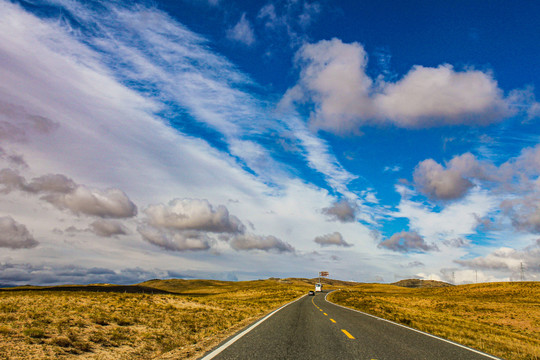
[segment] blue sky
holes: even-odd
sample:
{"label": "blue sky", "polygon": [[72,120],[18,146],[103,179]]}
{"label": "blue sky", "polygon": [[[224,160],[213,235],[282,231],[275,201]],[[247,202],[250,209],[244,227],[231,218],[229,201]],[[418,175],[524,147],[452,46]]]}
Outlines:
{"label": "blue sky", "polygon": [[132,283],[158,277],[196,277],[243,280],[267,277],[312,276],[327,270],[332,277],[348,280],[390,282],[411,277],[466,283],[480,281],[519,280],[522,263],[528,280],[540,279],[540,167],[538,41],[540,6],[534,2],[462,1],[449,3],[422,1],[252,1],[190,0],[146,2],[0,1],[0,226],[0,284],[36,284],[114,282]]}

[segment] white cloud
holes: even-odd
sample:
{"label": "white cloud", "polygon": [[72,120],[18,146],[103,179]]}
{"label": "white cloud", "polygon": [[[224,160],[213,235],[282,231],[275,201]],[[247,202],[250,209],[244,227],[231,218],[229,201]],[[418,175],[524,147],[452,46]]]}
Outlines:
{"label": "white cloud", "polygon": [[507,247],[501,247],[484,256],[474,258],[465,260],[456,260],[455,262],[465,267],[476,270],[495,271],[503,274],[511,280],[520,280],[521,276],[521,270],[523,265],[523,274],[526,280],[530,281],[540,279],[540,248],[540,241],[537,240],[531,245],[520,250]]}
{"label": "white cloud", "polygon": [[231,247],[236,250],[251,250],[274,251],[281,253],[288,252],[296,252],[293,246],[273,236],[260,236],[248,233],[240,235],[234,237],[230,242]]}
{"label": "white cloud", "polygon": [[335,202],[331,207],[323,208],[322,210],[323,214],[324,214],[335,220],[342,222],[350,222],[355,221],[357,208],[356,205],[352,204],[345,199]]}
{"label": "white cloud", "polygon": [[299,83],[287,92],[282,101],[283,103],[310,102],[314,107],[311,117],[311,125],[315,128],[341,134],[358,132],[362,126],[377,124],[393,124],[399,127],[410,128],[456,125],[487,125],[501,120],[515,113],[512,103],[512,97],[505,98],[496,81],[490,73],[472,69],[457,71],[450,65],[446,64],[433,68],[415,66],[401,79],[396,82],[373,81],[366,73],[367,55],[362,45],[356,42],[347,44],[336,38],[312,44],[306,44],[297,52],[297,61],[301,67]]}
{"label": "white cloud", "polygon": [[67,209],[76,214],[82,214],[95,216],[105,218],[123,218],[132,217],[137,214],[137,206],[129,199],[125,193],[118,189],[110,189],[103,191],[87,188],[83,186],[78,186],[73,192],[66,194],[47,194],[41,198],[60,209]]}
{"label": "white cloud", "polygon": [[321,236],[317,236],[314,240],[314,242],[324,247],[325,246],[338,246],[349,247],[353,245],[348,243],[343,239],[343,236],[338,232],[333,232],[335,233],[326,234]]}
{"label": "white cloud", "polygon": [[171,200],[167,205],[162,204],[150,205],[143,211],[146,216],[143,220],[144,225],[139,226],[137,230],[142,236],[144,240],[168,250],[180,251],[191,250],[207,250],[216,244],[214,234],[221,234],[225,240],[234,235],[244,234],[245,226],[237,217],[230,215],[228,209],[222,205],[215,207],[210,204],[208,200],[184,198]]}
{"label": "white cloud", "polygon": [[118,221],[101,219],[98,219],[90,224],[89,229],[94,233],[99,236],[104,237],[110,237],[118,235],[128,235],[129,231],[123,224]]}
{"label": "white cloud", "polygon": [[9,142],[20,142],[27,141],[29,137],[41,134],[47,134],[52,132],[59,126],[54,121],[38,114],[32,114],[25,110],[24,106],[14,104],[7,102],[0,101],[0,139]]}
{"label": "white cloud", "polygon": [[418,66],[414,67],[402,79],[395,83],[385,83],[382,91],[374,100],[383,117],[390,119],[395,124],[402,127],[425,127],[447,125],[486,125],[497,121],[511,114],[509,106],[503,97],[503,93],[491,74],[476,70],[455,71],[451,65],[446,64],[433,68]]}
{"label": "white cloud", "polygon": [[143,238],[150,243],[170,251],[187,251],[208,250],[214,241],[206,234],[194,231],[182,231],[182,232],[148,226],[142,226],[137,229]]}
{"label": "white cloud", "polygon": [[[376,252],[369,239],[367,227],[359,223],[328,223],[319,210],[336,202],[335,191],[353,200],[356,195],[348,193],[347,184],[356,177],[342,167],[326,142],[309,131],[296,114],[281,115],[269,111],[271,105],[259,100],[243,90],[254,83],[224,58],[212,52],[205,39],[191,32],[160,11],[142,6],[130,8],[107,3],[98,15],[83,3],[62,1],[52,3],[74,20],[74,28],[62,21],[39,19],[10,2],[0,2],[0,86],[0,100],[21,110],[19,117],[40,116],[50,120],[54,127],[49,131],[34,131],[31,121],[22,138],[3,131],[10,139],[2,139],[2,148],[6,154],[19,154],[29,167],[5,175],[3,189],[10,182],[10,191],[0,196],[0,211],[24,223],[40,241],[39,253],[6,250],[6,256],[19,263],[39,264],[50,260],[59,266],[71,262],[117,271],[128,266],[140,266],[146,269],[198,269],[200,274],[220,274],[233,268],[249,278],[274,272],[277,264],[284,275],[317,273],[316,264],[292,262],[277,249],[270,251],[235,251],[226,240],[242,234],[221,233],[173,228],[183,222],[161,222],[165,226],[153,227],[144,212],[120,223],[130,231],[112,241],[91,231],[79,230],[74,237],[54,229],[88,229],[88,215],[107,218],[134,213],[130,202],[144,209],[150,204],[164,204],[172,198],[208,199],[211,204],[223,204],[244,223],[251,222],[260,234],[268,234],[297,249],[298,255],[313,250],[315,236],[337,230],[356,244],[367,244],[366,254]],[[322,188],[295,177],[296,172],[272,159],[272,151],[256,142],[256,138],[285,133],[299,150],[297,159],[323,177],[333,190]],[[170,126],[176,121],[198,128],[188,135]],[[70,211],[59,211],[39,198],[53,194],[48,201]],[[267,236],[251,235],[260,238],[263,247],[272,249]],[[212,133],[208,141],[198,138],[200,129]],[[219,250],[220,256],[213,255],[213,251],[181,253],[190,250]],[[14,127],[18,119],[5,118]],[[158,251],[159,247],[180,252]],[[118,189],[116,195],[105,189]]]}
{"label": "white cloud", "polygon": [[35,178],[28,184],[25,179],[12,169],[2,169],[0,172],[0,184],[4,185],[3,192],[9,192],[13,190],[18,190],[29,193],[34,193],[45,194],[40,198],[60,209],[67,209],[76,214],[82,214],[96,216],[104,218],[123,218],[132,217],[137,214],[137,206],[129,199],[125,193],[118,189],[110,189],[103,191],[95,189],[90,189],[82,185],[78,185],[74,181],[63,175],[59,174],[50,174]]}
{"label": "white cloud", "polygon": [[257,15],[257,20],[263,23],[269,39],[272,43],[276,43],[279,39],[284,38],[288,43],[290,47],[297,47],[307,40],[306,31],[311,24],[316,21],[321,11],[321,4],[315,1],[311,2],[302,0],[275,1],[271,0],[260,9]]}
{"label": "white cloud", "polygon": [[432,244],[428,244],[419,234],[413,231],[404,231],[394,234],[389,238],[379,243],[379,247],[388,249],[393,251],[402,252],[429,251],[437,251],[439,250],[437,246]]}
{"label": "white cloud", "polygon": [[184,198],[186,199],[174,199],[167,205],[160,204],[147,207],[144,212],[147,216],[147,223],[155,227],[160,227],[178,230],[192,230],[219,233],[244,233],[245,227],[237,217],[230,215],[226,207],[221,204],[215,208],[206,200]]}
{"label": "white cloud", "polygon": [[405,193],[398,206],[398,211],[392,216],[405,218],[409,220],[409,228],[415,231],[420,235],[427,239],[436,243],[440,241],[449,240],[462,237],[465,238],[469,235],[474,234],[478,225],[478,217],[482,218],[486,216],[497,209],[499,199],[491,195],[486,191],[474,188],[465,198],[447,204],[440,211],[436,211],[430,206],[420,202],[416,202],[407,198],[410,194]]}
{"label": "white cloud", "polygon": [[472,180],[493,181],[500,181],[497,167],[485,161],[479,161],[472,153],[466,153],[461,155],[453,157],[447,165],[446,169],[441,165],[432,159],[428,159],[421,162],[417,165],[414,171],[413,177],[415,185],[418,190],[432,199],[439,200],[452,200],[461,198],[466,195],[468,191],[474,187]]}
{"label": "white cloud", "polygon": [[401,166],[397,165],[393,165],[395,166],[385,166],[383,170],[385,172],[399,172],[401,170]]}
{"label": "white cloud", "polygon": [[243,13],[237,24],[233,27],[227,30],[227,37],[232,40],[237,41],[246,45],[249,46],[253,45],[255,41],[255,36],[252,24],[250,22],[246,17],[246,13]]}
{"label": "white cloud", "polygon": [[528,232],[538,234],[540,233],[540,194],[536,193],[525,196],[512,199],[503,200],[500,206],[504,214],[510,218],[514,228],[520,231]]}
{"label": "white cloud", "polygon": [[432,159],[427,159],[418,164],[415,169],[413,177],[416,186],[418,190],[433,199],[450,200],[463,197],[474,185],[470,180],[466,178],[464,174],[457,169],[450,167],[446,169]]}
{"label": "white cloud", "polygon": [[9,216],[0,217],[0,247],[15,249],[31,248],[36,246],[39,244],[30,233],[25,225],[19,223]]}

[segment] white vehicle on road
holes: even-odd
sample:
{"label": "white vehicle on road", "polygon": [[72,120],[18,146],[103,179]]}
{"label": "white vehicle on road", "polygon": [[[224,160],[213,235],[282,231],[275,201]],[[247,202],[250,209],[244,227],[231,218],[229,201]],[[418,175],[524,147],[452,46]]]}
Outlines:
{"label": "white vehicle on road", "polygon": [[321,292],[322,290],[322,285],[321,283],[317,283],[316,285],[315,283],[315,291],[317,292]]}

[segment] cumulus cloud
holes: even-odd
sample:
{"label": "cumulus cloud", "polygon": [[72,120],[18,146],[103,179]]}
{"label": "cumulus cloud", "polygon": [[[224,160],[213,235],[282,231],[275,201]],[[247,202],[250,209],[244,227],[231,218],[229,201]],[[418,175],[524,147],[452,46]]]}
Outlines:
{"label": "cumulus cloud", "polygon": [[2,192],[9,192],[15,190],[22,191],[28,193],[43,194],[41,199],[48,202],[61,210],[66,209],[77,215],[82,214],[106,218],[126,218],[135,216],[137,213],[137,207],[127,196],[123,191],[114,188],[103,191],[96,189],[91,189],[83,185],[76,184],[72,179],[60,174],[50,174],[35,178],[28,184],[25,178],[12,169],[2,169],[0,172],[0,184],[4,186]]}
{"label": "cumulus cloud", "polygon": [[510,108],[503,96],[503,92],[493,78],[491,74],[476,70],[455,71],[451,65],[446,64],[433,68],[416,66],[403,78],[395,83],[384,83],[382,92],[375,97],[374,101],[381,115],[389,119],[395,124],[401,127],[423,127],[449,125],[487,125],[497,121],[511,114]]}
{"label": "cumulus cloud", "polygon": [[336,38],[302,46],[295,57],[301,68],[298,84],[289,90],[284,97],[283,102],[310,102],[314,107],[311,117],[311,123],[314,128],[341,134],[356,132],[364,125],[383,124],[393,124],[400,127],[411,128],[456,125],[488,125],[515,113],[510,105],[511,99],[507,99],[490,73],[472,69],[457,71],[450,65],[446,64],[435,67],[414,66],[402,79],[395,82],[373,81],[366,73],[368,58],[363,46],[356,42],[348,44]]}
{"label": "cumulus cloud", "polygon": [[355,219],[355,215],[357,210],[357,206],[344,199],[336,202],[329,207],[321,209],[324,214],[335,220],[342,222],[353,222]]}
{"label": "cumulus cloud", "polygon": [[348,243],[343,239],[343,236],[338,232],[333,232],[335,233],[326,234],[321,236],[315,237],[314,242],[324,247],[325,246],[338,246],[349,247],[353,245]]}
{"label": "cumulus cloud", "polygon": [[405,252],[428,251],[437,251],[439,250],[437,246],[433,244],[429,244],[425,242],[424,238],[420,236],[417,232],[413,231],[403,231],[393,235],[389,238],[379,243],[378,248],[385,248],[393,251],[407,253]]}
{"label": "cumulus cloud", "polygon": [[144,226],[140,226],[138,230],[144,240],[168,250],[180,251],[191,250],[208,250],[215,242],[214,235],[220,235],[225,241],[233,236],[242,235],[245,231],[245,226],[238,218],[230,214],[227,208],[222,205],[215,207],[206,199],[177,198],[166,204],[149,205],[144,211],[145,216]]}
{"label": "cumulus cloud", "polygon": [[455,157],[447,164],[446,168],[432,159],[428,159],[421,162],[416,166],[413,176],[415,186],[423,194],[433,199],[440,200],[452,200],[462,198],[474,185],[470,179],[481,179],[486,180],[490,178],[486,172],[487,164],[480,163],[473,154],[467,153]]}
{"label": "cumulus cloud", "polygon": [[229,214],[228,210],[225,206],[221,205],[214,208],[207,200],[185,198],[171,200],[168,205],[161,204],[148,206],[144,211],[147,216],[148,223],[153,226],[179,230],[194,230],[218,233],[242,233],[246,228],[237,217]]}
{"label": "cumulus cloud", "polygon": [[128,229],[124,225],[117,221],[112,220],[98,219],[90,224],[89,229],[94,233],[99,236],[104,237],[110,237],[118,235],[125,235],[129,233]]}
{"label": "cumulus cloud", "polygon": [[51,193],[66,194],[71,193],[76,190],[78,186],[73,180],[69,178],[64,175],[58,174],[48,174],[43,176],[32,179],[32,180],[28,185],[24,186],[24,190],[31,192],[40,193],[44,192],[47,193]]}
{"label": "cumulus cloud", "polygon": [[4,247],[14,249],[32,248],[39,244],[29,232],[25,225],[19,223],[15,221],[11,216],[5,216],[0,218],[0,247]]}
{"label": "cumulus cloud", "polygon": [[536,234],[540,233],[540,194],[534,193],[527,196],[513,199],[508,199],[503,201],[500,206],[504,214],[509,217],[515,229],[526,232],[536,233]]}
{"label": "cumulus cloud", "polygon": [[95,189],[90,189],[83,186],[78,186],[73,192],[66,194],[47,194],[41,198],[60,209],[67,209],[78,215],[81,214],[90,215],[105,218],[123,218],[132,217],[137,214],[137,208],[133,202],[129,199],[125,193],[118,189],[110,189],[103,191]]}
{"label": "cumulus cloud", "polygon": [[197,231],[177,231],[160,228],[156,228],[151,226],[141,226],[137,229],[145,241],[170,251],[185,251],[189,250],[193,251],[208,250],[213,243],[213,240],[205,234]]}
{"label": "cumulus cloud", "polygon": [[142,236],[144,240],[168,250],[178,251],[195,250],[209,250],[216,242],[215,236],[219,236],[221,240],[229,241],[231,248],[238,250],[257,250],[283,252],[294,252],[294,248],[289,244],[273,236],[262,236],[244,232],[246,228],[238,218],[230,214],[227,208],[222,205],[215,207],[207,200],[185,198],[172,200],[166,205],[162,204],[152,205],[144,210],[145,217],[143,226],[139,226],[138,231]]}
{"label": "cumulus cloud", "polygon": [[255,42],[255,36],[254,32],[253,27],[250,22],[246,17],[246,13],[243,13],[240,19],[236,25],[227,31],[227,38],[244,44],[250,46]]}
{"label": "cumulus cloud", "polygon": [[234,237],[230,242],[231,247],[236,250],[251,250],[274,251],[281,253],[288,252],[294,252],[295,250],[293,246],[273,236],[261,236],[248,233],[249,234],[242,234]]}

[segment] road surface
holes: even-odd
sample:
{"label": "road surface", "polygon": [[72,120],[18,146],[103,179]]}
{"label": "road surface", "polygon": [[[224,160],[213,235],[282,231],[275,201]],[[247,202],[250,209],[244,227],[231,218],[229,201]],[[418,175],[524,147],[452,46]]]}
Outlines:
{"label": "road surface", "polygon": [[252,359],[262,360],[291,359],[322,359],[415,360],[484,360],[496,358],[456,344],[345,308],[326,302],[324,293],[317,293],[316,296],[306,296],[284,307],[267,318],[235,336],[225,341],[215,349],[204,356],[201,360],[215,360]]}

